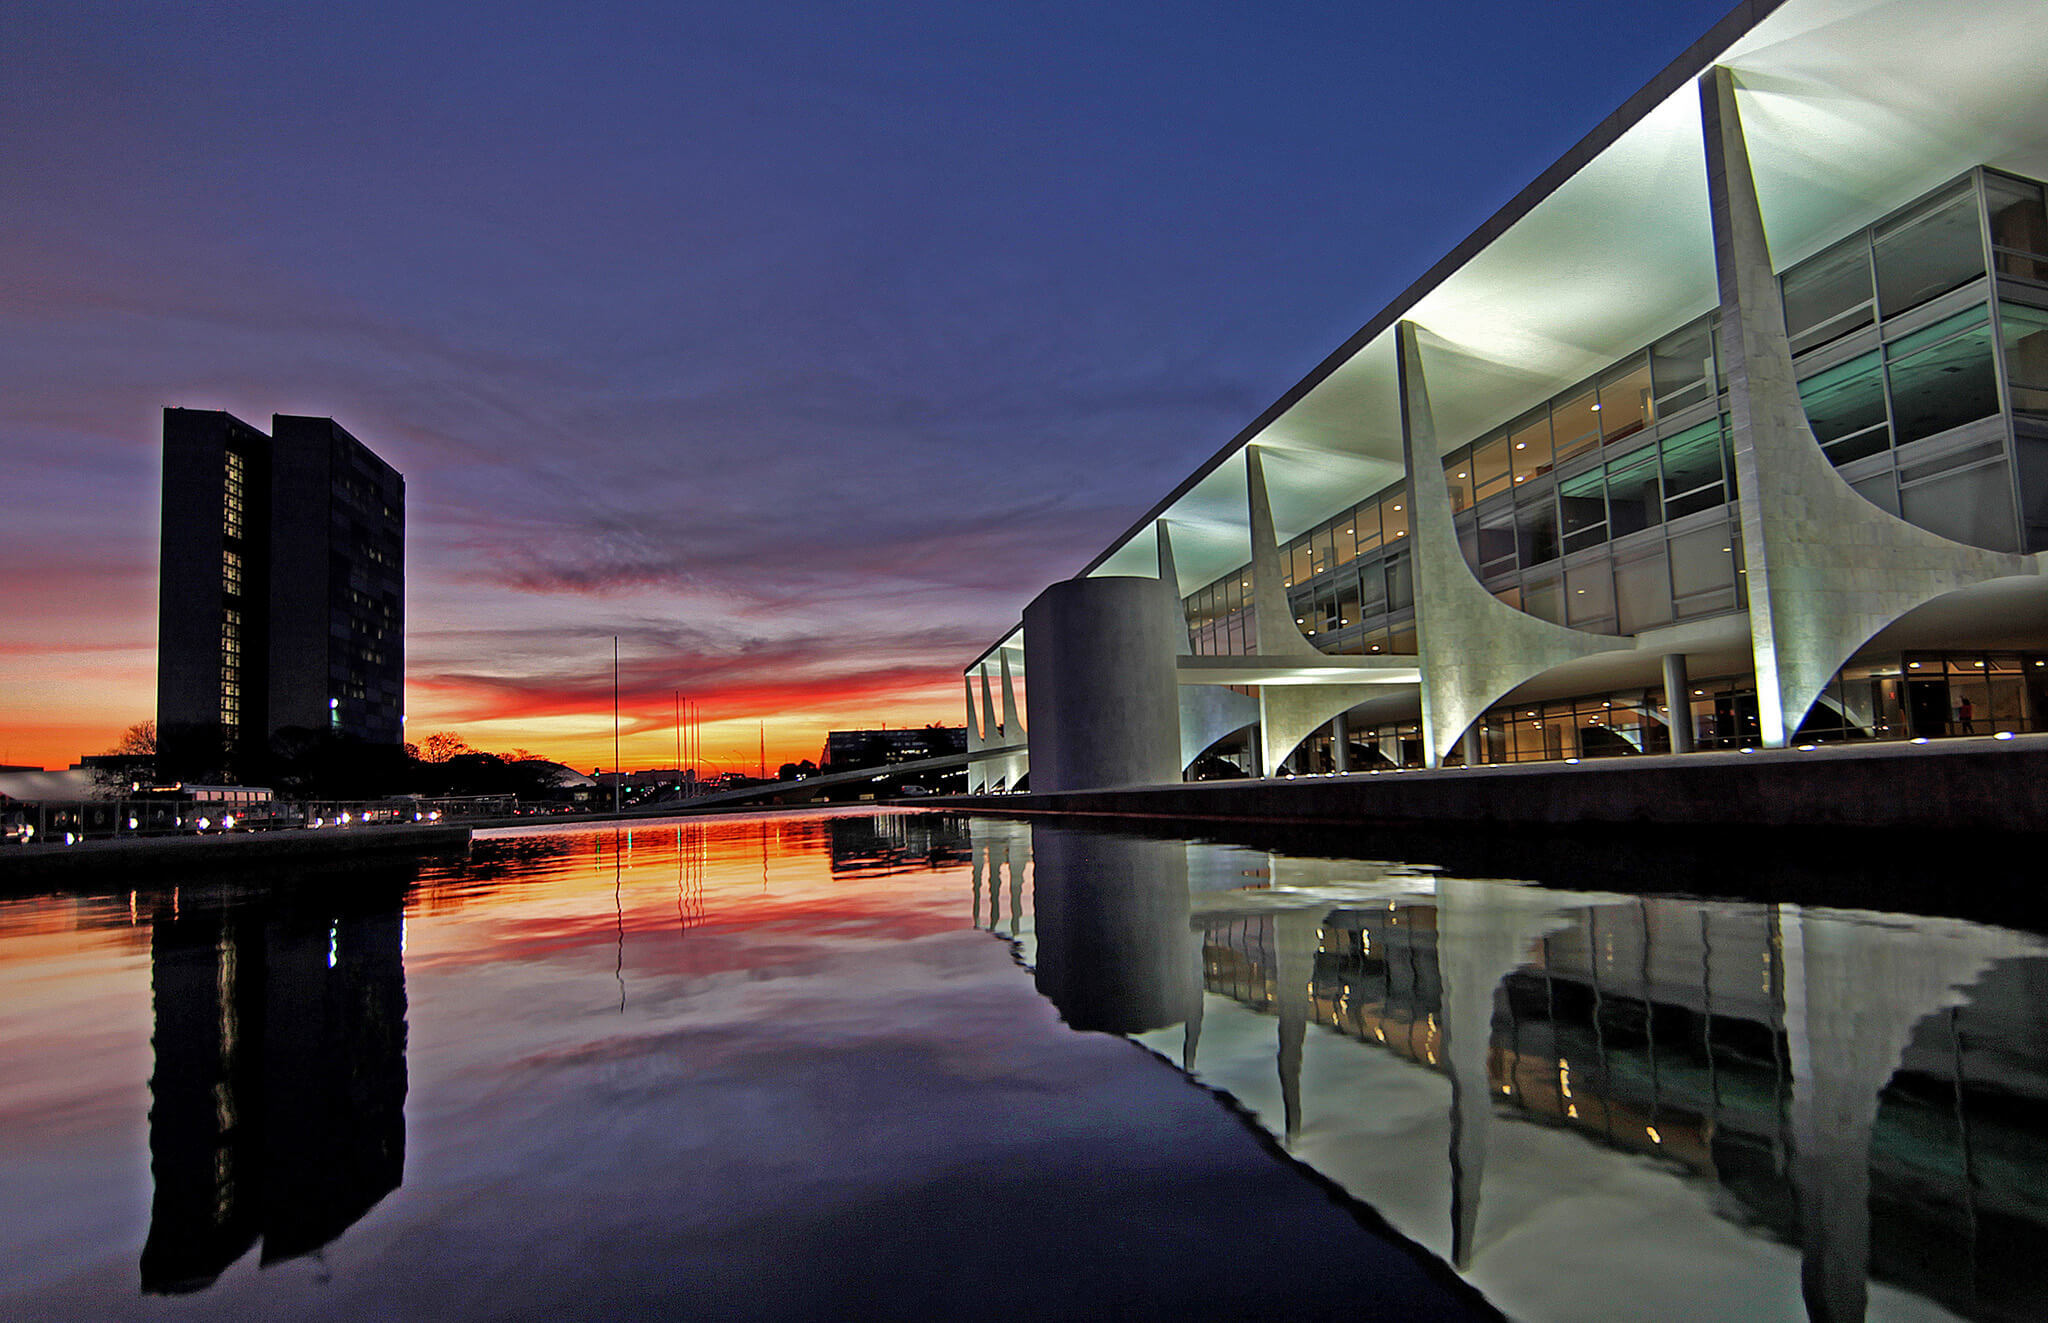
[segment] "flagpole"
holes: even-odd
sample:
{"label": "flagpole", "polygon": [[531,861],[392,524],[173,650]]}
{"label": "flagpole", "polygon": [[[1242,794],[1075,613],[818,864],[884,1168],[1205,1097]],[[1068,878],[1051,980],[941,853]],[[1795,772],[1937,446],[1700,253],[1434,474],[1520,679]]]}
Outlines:
{"label": "flagpole", "polygon": [[622,771],[620,763],[619,635],[614,638],[614,814],[622,812]]}

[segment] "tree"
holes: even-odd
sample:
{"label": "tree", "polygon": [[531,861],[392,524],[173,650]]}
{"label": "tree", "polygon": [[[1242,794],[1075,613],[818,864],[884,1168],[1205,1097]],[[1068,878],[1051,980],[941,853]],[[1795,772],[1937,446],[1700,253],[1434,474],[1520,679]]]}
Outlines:
{"label": "tree", "polygon": [[114,746],[106,751],[109,755],[153,758],[157,751],[156,723],[152,720],[144,720],[128,727]]}
{"label": "tree", "polygon": [[778,772],[778,780],[785,782],[803,779],[815,774],[818,769],[811,760],[805,759],[798,763],[786,763],[781,765]]}
{"label": "tree", "polygon": [[472,751],[463,738],[454,732],[439,731],[428,734],[420,744],[421,756],[424,761],[432,763],[444,763],[457,756]]}
{"label": "tree", "polygon": [[96,760],[89,777],[103,794],[118,793],[134,783],[154,779],[156,760],[156,723],[152,720],[144,720],[128,727],[114,745]]}

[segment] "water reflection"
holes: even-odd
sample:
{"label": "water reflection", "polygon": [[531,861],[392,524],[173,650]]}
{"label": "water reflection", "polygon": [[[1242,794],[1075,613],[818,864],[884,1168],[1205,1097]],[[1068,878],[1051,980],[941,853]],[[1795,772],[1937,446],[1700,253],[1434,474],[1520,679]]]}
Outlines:
{"label": "water reflection", "polygon": [[1297,1155],[1446,1259],[1515,1317],[1877,1317],[1924,1316],[1930,1303],[1978,1319],[2048,1317],[2048,1061],[2048,947],[2032,935],[1971,923],[1839,909],[1641,897],[1450,876],[1397,864],[1310,860],[1220,846],[1103,837],[1065,827],[1033,826],[1038,984],[1073,1026],[1130,1034],[1240,1101]]}
{"label": "water reflection", "polygon": [[269,892],[228,903],[198,904],[176,891],[164,895],[151,924],[150,966],[154,1020],[149,1145],[154,1186],[149,1229],[139,1260],[144,1293],[187,1293],[209,1286],[260,1239],[263,1265],[311,1253],[335,1239],[402,1182],[405,1146],[407,1000],[403,959],[402,880],[356,879],[345,893]]}

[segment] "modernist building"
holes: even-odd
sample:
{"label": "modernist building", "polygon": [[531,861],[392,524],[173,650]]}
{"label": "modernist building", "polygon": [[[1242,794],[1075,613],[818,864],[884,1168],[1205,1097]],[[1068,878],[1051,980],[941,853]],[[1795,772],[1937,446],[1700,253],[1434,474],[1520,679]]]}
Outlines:
{"label": "modernist building", "polygon": [[270,436],[223,411],[165,410],[160,570],[158,711],[159,773],[166,776],[245,775],[261,769],[272,736],[282,730],[322,731],[396,748],[402,741],[404,478],[331,419],[277,415]]}
{"label": "modernist building", "polygon": [[[2048,729],[2048,243],[2047,15],[2027,0],[1961,0],[1931,7],[1874,0],[1754,0],[1733,12],[1178,486],[968,668],[974,749],[1022,746],[1024,708],[1039,790],[1156,780],[1222,751],[1247,770],[1338,771],[1784,745],[1812,740],[1936,738]],[[1016,785],[1028,764],[1014,751],[976,764],[976,786]]]}

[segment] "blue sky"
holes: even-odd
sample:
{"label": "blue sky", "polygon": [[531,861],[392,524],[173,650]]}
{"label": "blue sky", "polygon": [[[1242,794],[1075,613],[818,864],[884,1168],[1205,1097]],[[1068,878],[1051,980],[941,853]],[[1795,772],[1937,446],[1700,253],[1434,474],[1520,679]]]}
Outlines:
{"label": "blue sky", "polygon": [[708,755],[744,762],[765,719],[773,758],[813,751],[827,727],[959,718],[957,671],[1047,582],[1073,571],[1722,15],[1720,1],[1394,4],[107,5],[16,0],[0,58],[0,551],[16,606],[0,639],[0,761],[57,763],[103,746],[153,707],[159,410],[165,405],[334,415],[408,476],[410,730],[461,729],[474,743],[609,760],[610,635],[625,638],[628,712],[656,763],[676,688],[706,705]]}

